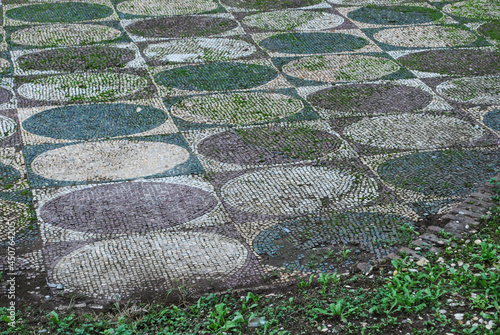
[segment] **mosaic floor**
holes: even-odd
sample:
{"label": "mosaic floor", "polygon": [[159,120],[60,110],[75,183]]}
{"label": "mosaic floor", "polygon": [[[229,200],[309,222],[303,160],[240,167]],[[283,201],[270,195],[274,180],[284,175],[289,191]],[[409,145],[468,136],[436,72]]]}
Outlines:
{"label": "mosaic floor", "polygon": [[374,262],[401,246],[401,234],[426,216],[445,213],[500,170],[500,2],[496,0],[445,1],[363,0],[122,0],[3,0],[0,33],[0,231],[2,268],[6,270],[6,246],[14,231],[20,272],[64,287],[64,291],[95,299],[125,299],[163,293],[178,285],[223,289],[276,283],[301,273],[351,271],[357,262]]}

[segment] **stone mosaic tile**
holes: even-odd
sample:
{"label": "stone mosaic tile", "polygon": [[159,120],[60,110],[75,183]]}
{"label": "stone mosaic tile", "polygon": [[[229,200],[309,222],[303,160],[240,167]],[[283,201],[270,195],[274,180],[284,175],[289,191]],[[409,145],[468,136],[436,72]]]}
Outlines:
{"label": "stone mosaic tile", "polygon": [[33,145],[47,143],[69,143],[78,140],[94,140],[124,137],[131,138],[145,136],[171,134],[177,132],[177,128],[167,113],[161,99],[146,100],[128,101],[113,103],[96,103],[80,105],[73,105],[58,107],[36,107],[28,109],[19,109],[18,111],[21,122],[21,129],[25,145]]}
{"label": "stone mosaic tile", "polygon": [[18,147],[22,145],[21,134],[19,125],[18,116],[15,109],[10,109],[6,110],[0,110],[0,148],[7,147]]}
{"label": "stone mosaic tile", "polygon": [[155,41],[174,38],[213,37],[231,36],[244,34],[245,32],[231,14],[227,13],[219,13],[217,14],[196,15],[176,16],[123,20],[121,22],[130,37],[134,42]]}
{"label": "stone mosaic tile", "polygon": [[352,53],[353,52],[360,53],[379,52],[383,51],[379,47],[358,29],[347,29],[333,32],[304,32],[282,33],[265,33],[252,35],[253,39],[272,57],[288,57],[298,55],[311,55]]}
{"label": "stone mosaic tile", "polygon": [[211,0],[127,0],[111,0],[114,4],[117,11],[121,19],[130,19],[143,17],[185,15],[215,13],[225,12],[225,9],[215,1]]}
{"label": "stone mosaic tile", "polygon": [[115,12],[111,3],[109,0],[91,0],[93,1],[63,2],[51,2],[45,1],[40,3],[20,4],[6,4],[4,7],[4,26],[10,26],[33,24],[76,23],[94,21],[92,22],[118,20],[118,16]]}
{"label": "stone mosaic tile", "polygon": [[400,80],[368,82],[322,86],[307,86],[296,89],[311,105],[319,113],[321,117],[328,119],[340,117],[363,116],[394,114],[405,112],[449,110],[453,108],[441,98],[434,93],[429,87],[419,80],[413,79]]}
{"label": "stone mosaic tile", "polygon": [[500,134],[500,106],[490,106],[486,107],[483,106],[479,107],[475,107],[464,110],[479,122],[490,129]]}
{"label": "stone mosaic tile", "polygon": [[11,109],[15,109],[17,106],[17,100],[15,97],[15,93],[13,90],[14,79],[12,78],[0,78],[0,110]]}
{"label": "stone mosaic tile", "polygon": [[146,71],[141,69],[130,69],[118,70],[114,69],[102,72],[93,72],[61,74],[49,76],[40,76],[18,77],[16,81],[16,85],[15,89],[17,93],[18,103],[18,107],[22,108],[26,108],[38,106],[51,106],[57,104],[62,105],[89,102],[100,102],[113,101],[125,99],[145,99],[154,95],[156,91],[156,87]]}
{"label": "stone mosaic tile", "polygon": [[82,46],[100,43],[125,43],[131,41],[121,27],[118,21],[103,21],[94,23],[73,23],[69,24],[59,23],[48,25],[27,25],[10,27],[6,27],[6,40],[11,49],[25,49],[72,46]]}
{"label": "stone mosaic tile", "polygon": [[283,89],[279,90],[235,91],[227,93],[192,95],[164,99],[164,103],[168,107],[174,121],[180,130],[201,129],[210,128],[219,126],[230,127],[241,125],[262,124],[286,120],[288,121],[311,120],[317,119],[319,117],[304,100],[293,89]]}
{"label": "stone mosaic tile", "polygon": [[143,68],[147,66],[136,45],[131,43],[126,44],[102,45],[95,45],[83,47],[49,48],[42,51],[38,50],[16,50],[11,52],[14,64],[14,74],[17,76],[42,75],[47,75],[63,73],[72,73],[92,71],[103,71],[114,68]]}
{"label": "stone mosaic tile", "polygon": [[10,55],[8,52],[0,52],[0,77],[8,77],[12,76],[13,68]]}
{"label": "stone mosaic tile", "polygon": [[[30,146],[25,146],[24,152],[30,183],[33,188],[39,188],[47,186],[55,186],[74,185],[122,180],[193,174],[200,174],[203,170],[195,156],[191,154],[185,140],[179,134],[117,139],[92,142],[78,142],[59,144],[50,143]],[[145,166],[144,162],[149,162]]]}

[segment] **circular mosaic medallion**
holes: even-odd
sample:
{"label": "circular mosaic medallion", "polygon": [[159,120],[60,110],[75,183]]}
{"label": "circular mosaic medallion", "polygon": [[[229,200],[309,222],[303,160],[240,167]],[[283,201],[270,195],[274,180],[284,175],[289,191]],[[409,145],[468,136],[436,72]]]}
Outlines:
{"label": "circular mosaic medallion", "polygon": [[0,115],[0,141],[7,138],[11,136],[15,133],[17,129],[17,125],[15,121],[12,119],[2,115]]}
{"label": "circular mosaic medallion", "polygon": [[209,0],[132,0],[119,3],[116,8],[119,12],[136,15],[157,16],[162,15],[166,16],[171,15],[181,15],[201,13],[217,9],[218,5],[215,1]]}
{"label": "circular mosaic medallion", "polygon": [[500,110],[493,110],[484,115],[483,120],[484,124],[493,129],[497,131],[500,131]]}
{"label": "circular mosaic medallion", "polygon": [[26,28],[16,31],[11,34],[11,41],[17,44],[43,47],[56,46],[72,46],[90,44],[99,42],[110,41],[120,37],[122,33],[117,29],[103,25],[87,24],[54,24],[50,25],[45,25]]}
{"label": "circular mosaic medallion", "polygon": [[240,7],[249,9],[260,10],[267,10],[293,8],[297,8],[310,6],[318,4],[322,2],[322,0],[279,0],[273,1],[251,0],[222,0],[221,2],[225,5],[233,7]]}
{"label": "circular mosaic medallion", "polygon": [[410,69],[426,72],[438,73],[448,75],[458,75],[462,76],[479,75],[496,74],[500,73],[500,53],[488,50],[452,49],[446,50],[432,50],[409,54],[399,58],[398,61]]}
{"label": "circular mosaic medallion", "polygon": [[158,44],[149,45],[144,51],[144,55],[148,57],[156,60],[174,62],[191,62],[214,61],[221,61],[235,59],[251,55],[256,52],[256,48],[248,42],[240,40],[217,38],[197,38],[193,39],[175,40]]}
{"label": "circular mosaic medallion", "polygon": [[206,36],[219,34],[239,27],[236,21],[225,18],[202,16],[186,16],[180,17],[155,18],[136,22],[126,27],[127,31],[135,35],[148,38],[176,38],[183,37]]}
{"label": "circular mosaic medallion", "polygon": [[333,206],[333,208],[362,205],[374,200],[378,196],[376,182],[372,179],[367,177],[324,167],[303,166],[292,168],[271,168],[242,175],[233,179],[223,186],[221,192],[223,199],[229,206],[242,211],[256,214],[275,215],[295,215],[315,212],[326,206]]}
{"label": "circular mosaic medallion", "polygon": [[447,47],[470,44],[476,40],[477,36],[470,31],[451,26],[410,26],[406,27],[402,27],[386,29],[380,31],[374,34],[374,39],[385,44],[403,47]]}
{"label": "circular mosaic medallion", "polygon": [[337,55],[333,56],[317,56],[305,57],[291,62],[283,66],[283,71],[288,75],[302,79],[308,80],[329,82],[344,81],[373,80],[398,71],[400,68],[398,64],[391,60],[384,58],[360,55]]}
{"label": "circular mosaic medallion", "polygon": [[246,89],[262,85],[276,78],[278,73],[271,67],[261,65],[237,63],[222,62],[209,64],[193,66],[186,66],[164,71],[155,75],[155,81],[160,85],[186,90],[215,91],[226,91],[238,89]]}
{"label": "circular mosaic medallion", "polygon": [[47,179],[67,181],[100,181],[121,180],[144,177],[159,174],[169,170],[189,160],[189,152],[180,146],[159,142],[132,141],[122,140],[111,140],[100,142],[87,142],[65,146],[42,153],[34,159],[31,165],[33,172]]}
{"label": "circular mosaic medallion", "polygon": [[500,167],[500,152],[496,151],[447,150],[443,151],[424,152],[407,155],[396,158],[384,163],[378,167],[378,173],[386,181],[396,186],[429,195],[447,197],[466,196],[483,184],[497,172]]}
{"label": "circular mosaic medallion", "polygon": [[34,115],[23,122],[23,128],[28,131],[35,134],[52,138],[84,140],[129,135],[144,132],[158,127],[166,121],[168,115],[162,110],[146,106],[119,103],[117,104],[103,104],[75,105],[50,109]]}
{"label": "circular mosaic medallion", "polygon": [[27,71],[31,70],[40,71],[65,71],[69,72],[93,70],[103,70],[114,67],[123,67],[129,62],[135,59],[135,53],[132,49],[116,48],[109,46],[88,46],[90,47],[76,48],[54,49],[23,55],[16,60],[21,69]]}
{"label": "circular mosaic medallion", "polygon": [[451,80],[440,84],[436,87],[436,91],[440,94],[449,99],[461,102],[465,102],[477,104],[493,104],[500,103],[500,77],[480,77],[476,78],[463,78]]}
{"label": "circular mosaic medallion", "polygon": [[424,108],[432,101],[432,95],[418,88],[409,86],[388,84],[364,84],[342,85],[336,86],[315,92],[307,97],[308,101],[313,105],[330,114],[335,117],[335,112],[384,113],[397,111],[400,112],[407,112]]}
{"label": "circular mosaic medallion", "polygon": [[19,171],[12,167],[8,165],[6,165],[0,162],[0,187],[5,187],[13,184],[18,180],[21,178]]}
{"label": "circular mosaic medallion", "polygon": [[13,93],[11,91],[4,88],[0,87],[0,104],[2,104],[10,102],[13,97]]}
{"label": "circular mosaic medallion", "polygon": [[348,14],[349,18],[356,21],[372,24],[385,25],[399,25],[418,24],[430,22],[440,19],[443,15],[443,14],[436,10],[428,8],[404,6],[382,7],[377,7],[369,6],[367,7],[363,7],[353,11]]}
{"label": "circular mosaic medallion", "polygon": [[487,20],[498,19],[500,18],[500,1],[476,0],[470,0],[466,1],[456,2],[446,5],[443,9],[444,12],[454,15],[475,19],[483,19]]}
{"label": "circular mosaic medallion", "polygon": [[478,32],[488,37],[493,40],[500,41],[500,21],[495,21],[491,22],[486,22],[479,27]]}
{"label": "circular mosaic medallion", "polygon": [[[149,287],[152,292],[158,289],[167,290],[181,283],[186,279],[193,279],[198,276],[208,277],[214,279],[221,279],[244,265],[248,256],[248,250],[239,241],[215,234],[191,232],[150,233],[142,236],[129,236],[115,239],[96,242],[80,248],[61,258],[53,270],[53,281],[62,284],[66,288],[88,296],[101,297],[110,299],[117,298],[123,298],[138,291],[146,291]],[[96,276],[89,269],[97,271],[100,276]]]}
{"label": "circular mosaic medallion", "polygon": [[301,31],[311,31],[328,29],[332,29],[341,25],[344,21],[343,17],[330,13],[309,11],[297,10],[291,11],[285,10],[282,11],[266,12],[256,14],[245,17],[242,22],[248,26],[261,29],[277,31],[287,31],[293,29]]}
{"label": "circular mosaic medallion", "polygon": [[464,143],[469,143],[480,138],[484,135],[484,131],[480,128],[462,120],[453,117],[422,114],[398,114],[364,119],[346,127],[343,133],[355,141],[364,145],[392,149],[429,149],[452,146]]}
{"label": "circular mosaic medallion", "polygon": [[113,14],[113,9],[107,6],[96,4],[81,2],[63,2],[59,3],[33,4],[14,8],[6,11],[5,16],[11,19],[30,22],[41,22],[54,23],[86,21],[100,19],[107,17]]}
{"label": "circular mosaic medallion", "polygon": [[270,164],[291,161],[299,159],[314,159],[319,158],[328,153],[335,151],[338,147],[340,143],[339,139],[335,136],[327,132],[303,127],[291,127],[289,128],[277,125],[273,125],[265,127],[252,128],[230,131],[217,134],[203,140],[198,146],[198,152],[203,155],[224,163],[244,165]]}
{"label": "circular mosaic medallion", "polygon": [[281,223],[261,232],[253,241],[253,248],[256,253],[261,256],[264,263],[274,266],[283,267],[289,270],[312,272],[336,272],[342,264],[341,248],[348,243],[356,244],[363,249],[365,255],[372,253],[369,258],[375,259],[386,255],[392,252],[382,247],[380,242],[374,241],[384,241],[388,243],[398,243],[397,229],[404,225],[413,225],[412,221],[404,217],[391,214],[373,213],[369,212],[355,213],[350,212],[327,217],[302,218],[295,220]]}
{"label": "circular mosaic medallion", "polygon": [[171,110],[172,114],[190,122],[212,124],[217,123],[234,125],[266,122],[287,117],[300,112],[304,107],[301,100],[284,95],[275,93],[260,93],[250,92],[248,93],[237,93],[197,96],[185,99],[173,106]]}
{"label": "circular mosaic medallion", "polygon": [[359,49],[369,44],[369,43],[366,39],[353,35],[338,33],[286,33],[272,36],[261,41],[260,45],[269,50],[275,52],[297,54],[309,54],[328,53],[348,51]]}
{"label": "circular mosaic medallion", "polygon": [[109,72],[110,73],[77,73],[65,75],[58,75],[37,79],[32,82],[21,85],[18,89],[18,93],[25,98],[33,100],[52,101],[70,101],[75,102],[89,100],[108,100],[127,96],[143,89],[148,85],[147,79],[135,75]]}
{"label": "circular mosaic medallion", "polygon": [[207,213],[215,207],[217,202],[213,195],[201,189],[184,185],[155,182],[136,182],[132,183],[126,183],[102,185],[65,194],[45,203],[40,210],[40,217],[47,223],[60,227],[83,232],[102,234],[117,234],[137,232],[144,232],[156,229],[171,227],[188,222]]}

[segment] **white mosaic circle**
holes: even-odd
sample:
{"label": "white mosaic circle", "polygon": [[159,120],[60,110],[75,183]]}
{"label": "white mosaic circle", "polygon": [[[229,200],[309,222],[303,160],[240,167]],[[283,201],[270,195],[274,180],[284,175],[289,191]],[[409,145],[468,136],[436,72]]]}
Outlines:
{"label": "white mosaic circle", "polygon": [[222,236],[208,233],[186,232],[169,233],[165,232],[149,234],[141,236],[129,236],[116,239],[101,241],[90,244],[78,249],[63,257],[56,265],[53,270],[53,281],[64,285],[64,287],[90,296],[107,298],[124,297],[136,290],[152,287],[165,290],[188,279],[193,279],[197,276],[208,276],[214,279],[221,279],[244,265],[247,259],[248,251],[239,241]]}
{"label": "white mosaic circle", "polygon": [[443,9],[444,12],[462,17],[482,19],[500,19],[500,1],[482,0],[470,0],[466,1],[458,2],[446,5]]}
{"label": "white mosaic circle", "polygon": [[340,26],[344,21],[343,17],[329,13],[298,10],[286,11],[288,10],[279,10],[281,11],[267,12],[251,15],[246,17],[241,21],[246,25],[262,29],[271,30],[287,31],[293,29],[301,31],[314,31],[326,29],[331,29]]}
{"label": "white mosaic circle", "polygon": [[0,115],[0,141],[13,135],[16,131],[17,127],[16,123],[13,119]]}
{"label": "white mosaic circle", "polygon": [[364,119],[345,128],[344,133],[355,141],[362,144],[366,145],[392,149],[432,149],[454,145],[475,140],[483,136],[484,131],[479,127],[453,117],[422,114],[398,114]]}
{"label": "white mosaic circle", "polygon": [[121,32],[114,28],[102,25],[88,24],[51,24],[32,27],[19,30],[11,34],[11,41],[17,44],[35,46],[71,46],[82,45],[112,40],[121,36]]}
{"label": "white mosaic circle", "polygon": [[163,43],[151,45],[144,50],[144,54],[148,57],[157,60],[173,62],[191,62],[214,61],[229,60],[238,58],[248,56],[256,52],[256,48],[249,43],[244,41],[231,39],[213,38],[196,38],[194,39],[189,39],[175,40]]}
{"label": "white mosaic circle", "polygon": [[409,26],[403,27],[385,29],[374,34],[373,38],[380,42],[391,45],[403,47],[448,47],[467,44],[474,42],[478,37],[472,32],[454,27],[448,26]]}
{"label": "white mosaic circle", "polygon": [[334,55],[332,56],[314,56],[302,58],[291,62],[283,66],[283,71],[288,75],[305,80],[322,81],[326,82],[347,81],[373,80],[400,70],[400,66],[394,61],[384,58],[360,55]]}
{"label": "white mosaic circle", "polygon": [[198,123],[213,123],[236,124],[258,122],[264,122],[287,117],[299,112],[304,106],[301,100],[284,95],[275,93],[232,93],[230,94],[221,94],[191,97],[183,100],[173,106],[171,110],[172,114],[187,121]]}
{"label": "white mosaic circle", "polygon": [[173,168],[189,159],[189,152],[180,146],[159,142],[132,141],[120,140],[109,140],[111,141],[81,143],[62,147],[45,152],[36,157],[31,165],[33,172],[48,179],[68,181],[103,181],[127,179],[144,177],[161,173]]}
{"label": "white mosaic circle", "polygon": [[211,0],[132,0],[119,3],[117,6],[117,10],[123,13],[137,15],[158,16],[169,15],[182,15],[200,13],[216,9],[218,6],[216,2]]}
{"label": "white mosaic circle", "polygon": [[77,102],[83,100],[107,100],[126,96],[145,88],[148,84],[148,80],[137,75],[118,73],[110,73],[76,73],[65,75],[59,75],[38,79],[32,82],[21,85],[18,89],[18,93],[22,96],[28,99],[46,101],[73,101]]}
{"label": "white mosaic circle", "polygon": [[463,78],[447,81],[437,86],[436,91],[443,96],[449,99],[461,102],[465,102],[477,104],[495,104],[500,103],[500,77],[477,77],[475,78]]}
{"label": "white mosaic circle", "polygon": [[222,197],[228,205],[245,212],[269,215],[293,215],[313,213],[317,211],[327,204],[335,208],[362,205],[374,200],[378,195],[377,186],[374,180],[368,177],[325,167],[302,166],[293,168],[273,168],[242,175],[230,181],[222,187]]}

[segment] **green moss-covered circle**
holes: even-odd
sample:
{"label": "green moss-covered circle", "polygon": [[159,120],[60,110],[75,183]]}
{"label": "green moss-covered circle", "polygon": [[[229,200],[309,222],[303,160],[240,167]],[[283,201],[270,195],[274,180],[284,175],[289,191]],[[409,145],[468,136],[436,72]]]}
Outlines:
{"label": "green moss-covered circle", "polygon": [[155,81],[160,85],[186,90],[219,91],[226,91],[238,89],[246,89],[262,85],[272,80],[277,77],[277,72],[273,69],[267,66],[252,64],[222,62],[195,66],[186,66],[164,71],[155,75]]}
{"label": "green moss-covered circle", "polygon": [[500,41],[500,21],[491,21],[493,22],[489,22],[482,24],[478,30],[478,32],[494,40],[499,41]]}
{"label": "green moss-covered circle", "polygon": [[271,51],[295,54],[314,54],[351,51],[362,48],[370,43],[365,39],[354,35],[337,33],[286,33],[272,36],[260,42],[261,46]]}
{"label": "green moss-covered circle", "polygon": [[65,2],[61,3],[57,3],[35,4],[13,8],[5,12],[6,17],[11,19],[30,22],[75,22],[100,19],[105,18],[113,14],[113,10],[109,7],[104,5],[80,2]]}
{"label": "green moss-covered circle", "polygon": [[383,24],[381,25],[395,24],[399,25],[404,24],[417,24],[431,22],[439,19],[444,15],[436,10],[428,8],[405,6],[379,7],[375,6],[367,6],[349,13],[348,17],[356,21],[372,24]]}
{"label": "green moss-covered circle", "polygon": [[378,169],[379,175],[386,181],[396,186],[429,195],[438,196],[465,196],[493,176],[500,167],[500,151],[478,151],[456,150],[422,152],[399,157],[383,163]]}

